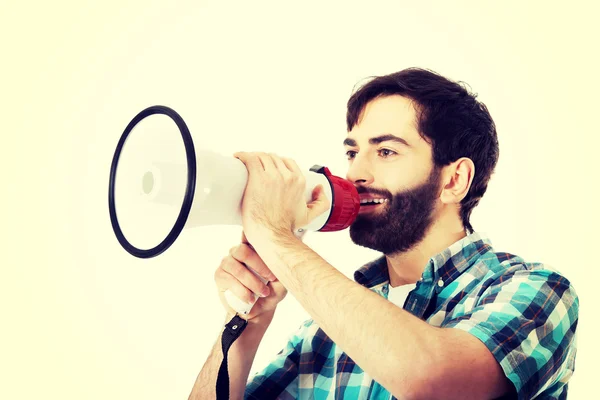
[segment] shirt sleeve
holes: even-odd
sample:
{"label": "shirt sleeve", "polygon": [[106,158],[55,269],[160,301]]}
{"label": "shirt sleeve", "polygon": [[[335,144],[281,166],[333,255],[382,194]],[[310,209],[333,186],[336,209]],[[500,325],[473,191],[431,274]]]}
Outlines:
{"label": "shirt sleeve", "polygon": [[279,352],[273,361],[260,372],[256,374],[248,381],[245,392],[245,399],[258,399],[262,400],[269,399],[296,399],[298,391],[298,381],[299,363],[303,340],[307,330],[314,321],[308,320],[293,334],[292,334],[284,348]]}
{"label": "shirt sleeve", "polygon": [[579,301],[574,289],[568,280],[556,272],[544,269],[537,270],[520,270],[488,282],[481,296],[471,309],[453,316],[449,321],[445,321],[443,327],[460,329],[468,332],[482,341],[495,357],[509,380],[514,384],[519,399],[531,399],[538,396],[545,399],[566,398],[568,380],[573,373],[576,348],[575,332],[578,320]]}

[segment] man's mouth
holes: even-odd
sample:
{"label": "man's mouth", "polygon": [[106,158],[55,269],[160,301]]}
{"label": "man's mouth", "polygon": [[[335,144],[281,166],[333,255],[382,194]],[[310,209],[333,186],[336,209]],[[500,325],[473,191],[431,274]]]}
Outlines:
{"label": "man's mouth", "polygon": [[370,198],[368,199],[361,199],[360,202],[360,208],[359,212],[364,212],[374,210],[379,208],[383,206],[387,203],[388,203],[388,199],[384,198]]}

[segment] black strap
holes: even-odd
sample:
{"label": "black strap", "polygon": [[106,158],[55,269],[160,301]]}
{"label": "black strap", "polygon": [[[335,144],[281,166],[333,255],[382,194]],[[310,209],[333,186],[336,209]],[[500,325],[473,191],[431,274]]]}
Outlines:
{"label": "black strap", "polygon": [[239,336],[240,336],[247,325],[247,321],[236,315],[230,322],[226,324],[222,336],[222,346],[223,360],[219,369],[216,387],[217,400],[229,400],[229,386],[228,363],[227,359],[228,357],[228,352],[231,346]]}

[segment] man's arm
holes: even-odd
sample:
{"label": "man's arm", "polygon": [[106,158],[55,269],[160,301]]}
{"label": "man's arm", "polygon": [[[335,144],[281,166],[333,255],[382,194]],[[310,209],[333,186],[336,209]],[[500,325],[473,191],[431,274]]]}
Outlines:
{"label": "man's arm", "polygon": [[377,294],[347,278],[304,244],[292,236],[278,234],[266,237],[258,243],[253,243],[256,251],[282,283],[296,298],[321,328],[365,371],[399,398],[462,398],[495,398],[507,393],[511,386],[492,354],[482,342],[468,333],[454,329],[446,329],[434,327],[392,304]]}
{"label": "man's arm", "polygon": [[[261,315],[249,321],[247,326],[243,333],[232,345],[228,353],[228,365],[230,385],[230,399],[243,399],[245,387],[251,367],[259,345],[274,315],[274,311],[267,314]],[[221,334],[219,337],[208,358],[197,378],[188,400],[212,399],[216,398],[216,385],[219,368],[223,360],[223,356],[221,344]],[[234,316],[230,314],[227,317],[227,322]]]}

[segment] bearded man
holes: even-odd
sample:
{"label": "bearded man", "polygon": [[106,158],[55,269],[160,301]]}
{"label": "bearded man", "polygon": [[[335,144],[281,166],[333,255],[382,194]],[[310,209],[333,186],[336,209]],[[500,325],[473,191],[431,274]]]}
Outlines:
{"label": "bearded man", "polygon": [[[528,262],[515,255],[494,250],[490,240],[473,229],[469,216],[484,194],[498,160],[499,150],[495,125],[486,107],[464,86],[428,70],[413,68],[372,79],[350,97],[347,110],[348,135],[343,142],[350,162],[346,178],[354,184],[362,199],[359,215],[349,229],[353,243],[381,252],[383,256],[356,270],[353,282],[295,237],[294,228],[305,225],[328,206],[322,190],[309,205],[304,200],[304,176],[294,161],[265,153],[235,153],[250,171],[242,206],[244,242],[231,250],[214,275],[220,293],[229,290],[248,303],[261,296],[247,318],[247,327],[229,353],[230,394],[233,399],[423,399],[566,398],[568,383],[574,369],[579,300],[570,282],[556,270],[542,264]],[[248,380],[255,353],[279,303],[289,290],[311,316],[292,337],[271,364]],[[214,398],[218,367],[224,357],[218,341],[198,377],[189,398]],[[265,286],[244,264],[269,281]],[[230,318],[235,314],[220,295]]]}

